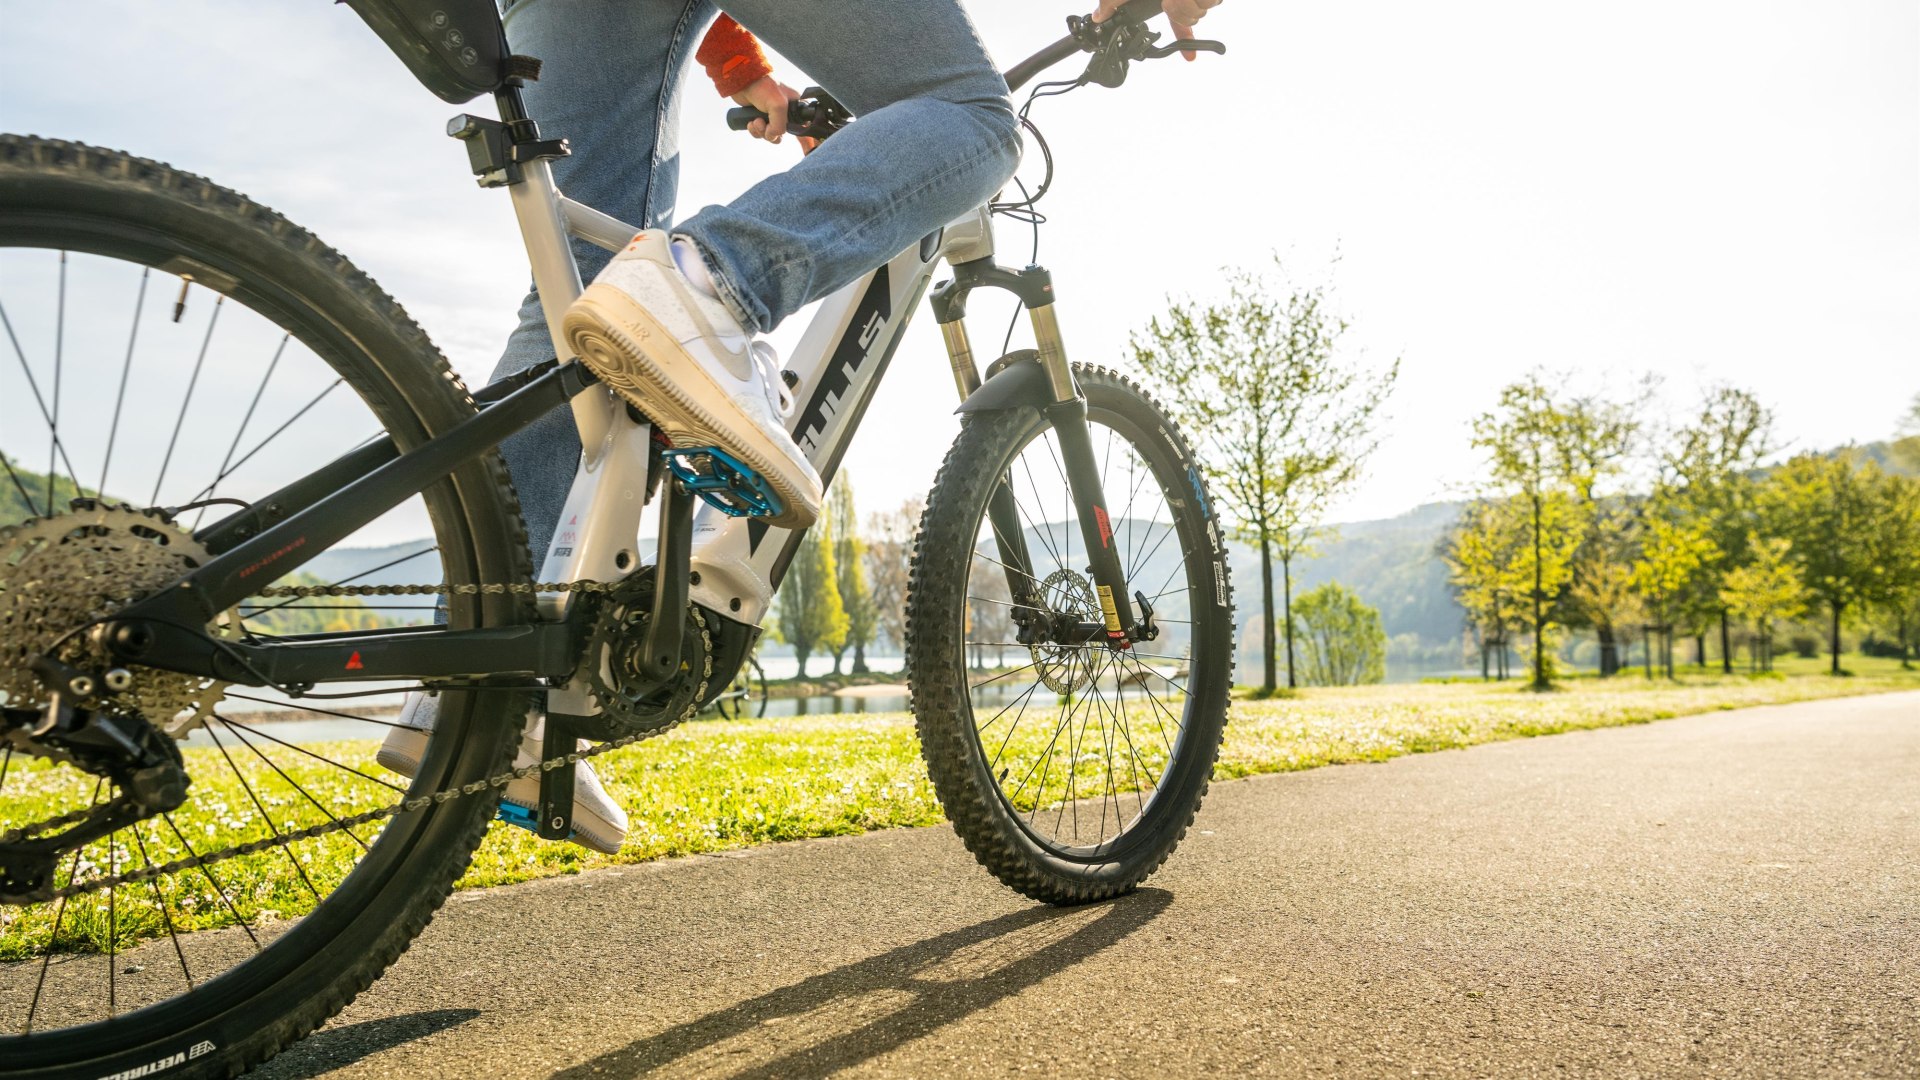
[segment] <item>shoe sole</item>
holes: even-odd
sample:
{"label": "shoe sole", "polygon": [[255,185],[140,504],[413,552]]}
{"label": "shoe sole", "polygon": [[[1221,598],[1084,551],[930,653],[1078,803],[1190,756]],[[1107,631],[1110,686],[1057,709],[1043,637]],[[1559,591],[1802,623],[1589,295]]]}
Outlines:
{"label": "shoe sole", "polygon": [[[755,446],[742,445],[739,431],[757,437],[757,424],[733,404],[730,393],[715,383],[702,367],[646,310],[617,288],[595,283],[568,309],[563,320],[563,332],[577,356],[623,399],[650,417],[677,447],[717,446],[734,454],[769,483],[782,502],[782,513],[757,519],[776,527],[798,530],[810,526],[817,519],[819,498],[797,475],[796,462],[780,452],[770,454]],[[710,399],[723,402],[732,420],[723,419],[713,405],[688,388],[706,388]]]}
{"label": "shoe sole", "polygon": [[[375,761],[390,771],[410,779],[417,775],[427,744],[429,733],[423,730],[414,735],[396,728],[382,744]],[[617,854],[624,841],[625,830],[576,801],[573,843],[607,854]],[[532,811],[537,809],[538,778],[510,781],[502,800]],[[530,783],[533,787],[533,795],[529,797],[514,790]]]}

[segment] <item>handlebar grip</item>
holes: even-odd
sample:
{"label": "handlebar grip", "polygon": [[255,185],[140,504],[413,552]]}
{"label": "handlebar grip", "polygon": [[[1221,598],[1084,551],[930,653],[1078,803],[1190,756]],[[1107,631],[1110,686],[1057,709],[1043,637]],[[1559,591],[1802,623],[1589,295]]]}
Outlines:
{"label": "handlebar grip", "polygon": [[1144,22],[1161,13],[1163,9],[1162,0],[1129,0],[1118,13],[1116,17],[1130,19],[1137,22]]}
{"label": "handlebar grip", "polygon": [[726,115],[728,127],[735,131],[746,131],[754,120],[768,120],[767,114],[755,108],[749,106],[730,109]]}

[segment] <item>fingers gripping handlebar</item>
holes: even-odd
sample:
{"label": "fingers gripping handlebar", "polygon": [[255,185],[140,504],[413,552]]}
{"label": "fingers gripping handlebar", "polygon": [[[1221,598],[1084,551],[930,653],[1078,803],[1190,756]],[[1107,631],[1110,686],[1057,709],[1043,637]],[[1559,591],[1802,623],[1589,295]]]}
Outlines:
{"label": "fingers gripping handlebar", "polygon": [[[1186,39],[1158,46],[1159,33],[1147,29],[1144,23],[1162,11],[1162,0],[1129,0],[1107,21],[1095,23],[1090,15],[1068,17],[1069,34],[1004,73],[1010,90],[1017,90],[1044,70],[1079,52],[1095,54],[1081,80],[1115,88],[1123,83],[1131,63],[1189,51],[1225,54],[1225,45],[1219,41]],[[846,125],[853,115],[821,88],[812,87],[788,105],[788,132],[805,137],[825,138]],[[746,131],[755,120],[768,120],[767,114],[750,106],[728,110],[727,123],[732,130]]]}
{"label": "fingers gripping handlebar", "polygon": [[[788,133],[803,137],[824,138],[843,127],[852,119],[851,113],[821,87],[808,87],[801,97],[790,102],[788,108]],[[726,115],[729,128],[736,131],[746,131],[754,121],[768,119],[767,113],[752,107],[741,107],[729,110]]]}

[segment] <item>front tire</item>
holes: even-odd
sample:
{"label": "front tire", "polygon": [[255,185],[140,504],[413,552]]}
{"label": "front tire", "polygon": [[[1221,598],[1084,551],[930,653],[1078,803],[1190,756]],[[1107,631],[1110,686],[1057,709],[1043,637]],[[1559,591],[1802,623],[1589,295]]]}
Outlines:
{"label": "front tire", "polygon": [[907,632],[912,702],[928,771],[954,828],[976,859],[1006,885],[1036,900],[1060,905],[1096,901],[1131,891],[1160,866],[1182,839],[1206,792],[1225,724],[1233,659],[1233,626],[1225,544],[1191,448],[1155,402],[1122,375],[1100,368],[1076,367],[1111,517],[1112,538],[1132,589],[1149,595],[1162,636],[1118,652],[1103,645],[1019,645],[1013,616],[1016,572],[1000,561],[988,502],[1004,482],[1018,507],[1034,591],[1050,612],[1096,618],[1079,527],[1048,421],[1033,407],[968,415],[928,498],[912,565]]}

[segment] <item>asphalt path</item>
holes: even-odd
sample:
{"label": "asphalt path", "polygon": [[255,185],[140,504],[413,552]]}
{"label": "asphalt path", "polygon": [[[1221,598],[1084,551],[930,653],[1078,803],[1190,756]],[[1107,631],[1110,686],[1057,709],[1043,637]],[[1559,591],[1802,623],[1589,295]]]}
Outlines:
{"label": "asphalt path", "polygon": [[1740,711],[1215,785],[1193,833],[1147,888],[1118,902],[1067,911],[1034,906],[990,880],[945,827],[766,847],[458,895],[391,973],[329,1026],[260,1071],[270,1077],[798,1077],[810,1075],[1128,1077],[1191,1076],[1920,1076],[1920,693]]}

